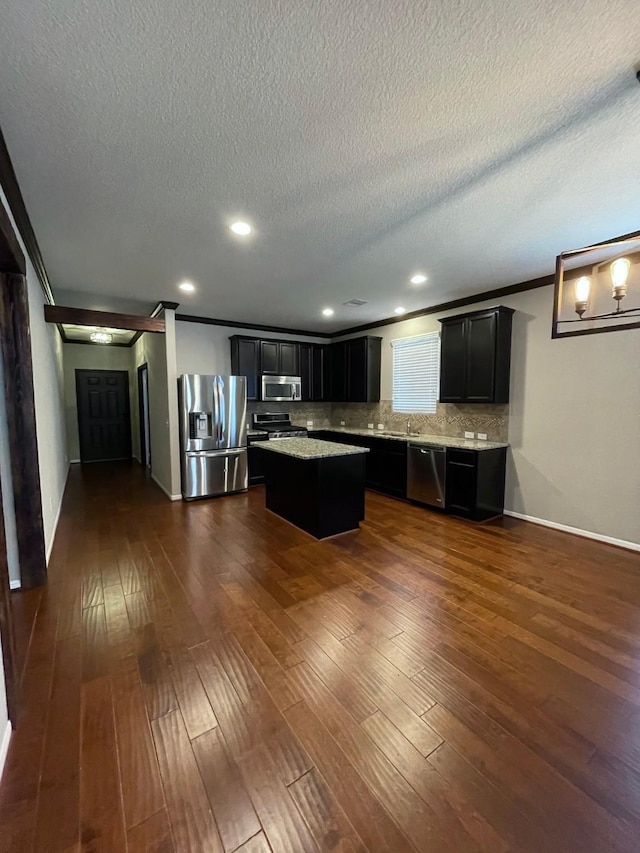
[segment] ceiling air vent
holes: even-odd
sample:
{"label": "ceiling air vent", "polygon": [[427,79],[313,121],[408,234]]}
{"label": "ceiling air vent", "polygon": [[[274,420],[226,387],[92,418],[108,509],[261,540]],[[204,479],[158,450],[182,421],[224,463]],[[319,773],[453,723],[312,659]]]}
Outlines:
{"label": "ceiling air vent", "polygon": [[359,307],[368,303],[364,300],[356,299],[355,298],[351,300],[344,303],[343,304],[344,306],[351,307]]}

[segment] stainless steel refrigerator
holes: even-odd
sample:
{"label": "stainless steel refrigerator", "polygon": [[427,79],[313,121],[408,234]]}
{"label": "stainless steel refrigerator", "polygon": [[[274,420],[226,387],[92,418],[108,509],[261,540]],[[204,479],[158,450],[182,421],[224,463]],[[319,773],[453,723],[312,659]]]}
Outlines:
{"label": "stainless steel refrigerator", "polygon": [[234,376],[196,375],[182,375],[179,380],[180,430],[181,452],[182,495],[185,500],[219,495],[248,489],[248,475],[246,437],[246,378]]}

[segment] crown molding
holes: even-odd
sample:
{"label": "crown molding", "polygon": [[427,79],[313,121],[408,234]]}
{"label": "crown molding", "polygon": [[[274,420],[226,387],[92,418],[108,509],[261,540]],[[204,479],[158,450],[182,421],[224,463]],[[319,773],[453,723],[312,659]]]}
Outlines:
{"label": "crown molding", "polygon": [[3,134],[0,128],[0,184],[22,240],[33,265],[41,287],[48,302],[53,305],[55,301],[42,255],[31,223]]}

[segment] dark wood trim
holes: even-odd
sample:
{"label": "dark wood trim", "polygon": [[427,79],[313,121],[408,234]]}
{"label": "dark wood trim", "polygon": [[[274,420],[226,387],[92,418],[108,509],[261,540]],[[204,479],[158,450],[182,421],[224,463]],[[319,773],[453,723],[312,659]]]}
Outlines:
{"label": "dark wood trim", "polygon": [[[18,230],[31,260],[45,296],[50,303],[54,304],[54,298],[42,256],[24,201],[8,150],[4,136],[0,128],[0,182]],[[26,268],[15,270],[25,275]]]}
{"label": "dark wood trim", "polygon": [[5,209],[4,205],[0,204],[0,272],[26,274],[26,263],[25,258],[15,233],[10,217]]}
{"label": "dark wood trim", "polygon": [[[10,585],[4,519],[4,511],[1,486],[0,481],[0,636],[2,647],[2,661],[4,668],[4,676],[8,714],[10,720],[14,728],[16,724],[19,689],[19,679],[17,670],[15,638],[13,626],[13,617],[10,598]],[[4,393],[1,388],[0,393]]]}
{"label": "dark wood trim", "polygon": [[343,333],[332,333],[312,331],[292,328],[275,326],[270,326],[245,322],[233,321],[181,314],[176,314],[175,318],[177,321],[243,329],[247,329],[255,331],[261,331],[270,333],[300,335],[318,338],[324,338],[329,339]]}
{"label": "dark wood trim", "polygon": [[4,366],[4,388],[6,404],[19,556],[22,588],[28,588],[40,585],[46,581],[46,562],[42,511],[31,350],[27,282],[23,275],[0,275],[0,342]]}
{"label": "dark wood trim", "polygon": [[128,345],[129,347],[133,347],[142,335],[144,333],[141,331],[137,331],[136,333],[131,339]]}
{"label": "dark wood trim", "polygon": [[421,309],[398,316],[364,324],[333,333],[332,338],[337,338],[378,328],[383,326],[392,325],[416,318],[471,305],[547,286],[554,285],[554,275],[548,275],[539,278],[503,287]]}
{"label": "dark wood trim", "polygon": [[158,316],[160,314],[165,310],[175,310],[179,307],[179,303],[175,302],[165,301],[160,300],[156,305],[151,311],[149,316],[154,317]]}
{"label": "dark wood trim", "polygon": [[158,318],[108,312],[51,305],[44,305],[44,311],[45,321],[52,323],[65,323],[79,325],[99,326],[155,333],[165,333],[165,321]]}
{"label": "dark wood trim", "polygon": [[[148,363],[146,362],[137,367],[138,417],[140,452],[140,462],[143,467],[150,469],[150,448],[146,448],[146,443],[145,423],[143,417],[144,410],[143,401],[143,388],[142,375],[145,370],[147,373],[147,391],[148,389]],[[147,454],[149,458],[149,466],[146,465]]]}

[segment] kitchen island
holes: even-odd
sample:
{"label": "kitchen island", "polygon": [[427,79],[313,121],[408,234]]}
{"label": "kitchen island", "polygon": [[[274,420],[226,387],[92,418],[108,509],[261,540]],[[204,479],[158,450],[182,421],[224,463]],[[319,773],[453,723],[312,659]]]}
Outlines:
{"label": "kitchen island", "polygon": [[365,454],[369,452],[366,448],[307,438],[294,438],[261,442],[260,449],[263,455],[266,489],[266,508],[319,539],[356,529],[364,518]]}

